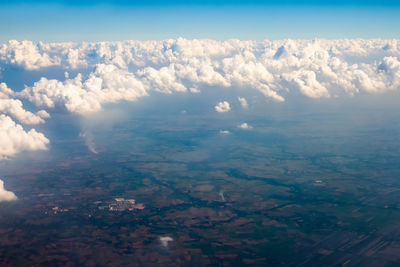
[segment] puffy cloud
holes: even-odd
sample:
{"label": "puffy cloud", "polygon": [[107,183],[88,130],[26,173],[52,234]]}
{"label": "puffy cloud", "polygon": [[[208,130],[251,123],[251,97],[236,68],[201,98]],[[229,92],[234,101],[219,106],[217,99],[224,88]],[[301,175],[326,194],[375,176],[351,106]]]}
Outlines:
{"label": "puffy cloud", "polygon": [[37,105],[49,108],[53,108],[57,105],[62,106],[72,112],[82,114],[92,113],[101,110],[104,103],[114,103],[123,100],[132,101],[147,94],[145,85],[140,81],[131,73],[125,70],[119,69],[113,65],[109,65],[99,64],[94,72],[90,74],[88,78],[84,80],[81,75],[77,75],[74,79],[67,79],[63,82],[56,80],[49,80],[43,77],[31,87],[27,87],[17,95],[28,99]]}
{"label": "puffy cloud", "polygon": [[12,99],[0,99],[0,113],[6,114],[16,119],[22,123],[25,124],[35,124],[44,123],[44,121],[40,115],[40,114],[45,117],[50,115],[47,112],[43,111],[39,111],[39,114],[37,115],[25,110],[21,101],[20,100]]}
{"label": "puffy cloud", "polygon": [[[198,93],[203,86],[250,89],[258,90],[262,94],[277,101],[284,101],[289,94],[298,92],[305,97],[318,98],[327,98],[332,96],[353,95],[360,93],[375,93],[399,89],[400,83],[400,44],[399,40],[364,39],[324,40],[304,40],[250,41],[229,40],[221,42],[213,40],[188,40],[180,38],[161,41],[136,41],[84,43],[39,43],[11,41],[0,46],[0,65],[16,65],[29,70],[38,70],[43,67],[56,66],[65,70],[80,69],[84,73],[94,71],[87,76],[79,75],[73,79],[68,78],[64,81],[50,80],[43,78],[20,94],[40,106],[51,107],[60,105],[73,112],[83,114],[98,111],[106,103],[124,100],[130,101],[145,95],[152,90],[164,93],[187,92]],[[8,94],[0,90],[0,98]]]}
{"label": "puffy cloud", "polygon": [[239,101],[243,109],[244,108],[248,108],[248,103],[246,99],[242,97],[238,97],[238,101]]}
{"label": "puffy cloud", "polygon": [[231,132],[227,130],[220,130],[220,132],[218,133],[223,134],[228,134]]}
{"label": "puffy cloud", "polygon": [[7,87],[6,83],[0,83],[0,99],[7,99],[14,93],[11,89]]}
{"label": "puffy cloud", "polygon": [[292,83],[293,86],[298,88],[300,92],[309,97],[313,98],[328,97],[330,96],[328,91],[321,83],[317,81],[315,72],[311,71],[304,70],[300,71],[295,71],[291,73],[283,75],[288,82]]}
{"label": "puffy cloud", "polygon": [[0,181],[0,202],[9,201],[13,201],[17,200],[17,199],[16,195],[12,192],[5,189],[4,187],[4,183],[1,179]]}
{"label": "puffy cloud", "polygon": [[147,86],[147,88],[152,88],[157,91],[164,93],[181,92],[186,92],[187,88],[181,83],[177,79],[175,72],[175,66],[172,64],[167,67],[163,67],[157,70],[151,67],[146,68],[142,70],[138,71],[138,75],[140,76],[142,80]]}
{"label": "puffy cloud", "polygon": [[21,101],[11,97],[15,97],[16,93],[9,88],[5,83],[0,83],[0,160],[18,153],[25,150],[41,150],[45,149],[49,141],[42,133],[39,133],[32,129],[28,132],[24,131],[21,125],[15,123],[13,118],[24,124],[36,124],[43,123],[45,118],[49,118],[50,116],[46,111],[42,110],[39,111],[35,114],[24,109]]}
{"label": "puffy cloud", "polygon": [[28,70],[34,70],[38,69],[42,67],[47,67],[57,65],[61,62],[59,57],[55,56],[51,58],[44,50],[40,49],[41,45],[40,42],[37,46],[30,41],[25,41],[19,42],[14,40],[12,40],[7,43],[0,46],[0,60],[5,62],[9,64],[16,65],[24,68]]}
{"label": "puffy cloud", "polygon": [[44,123],[43,118],[49,118],[50,116],[46,111],[42,110],[35,114],[31,112],[25,110],[21,101],[17,99],[12,99],[9,97],[15,96],[15,92],[8,88],[5,83],[0,83],[0,114],[5,114],[11,116],[19,121],[24,124],[35,124]]}
{"label": "puffy cloud", "polygon": [[229,102],[225,101],[221,102],[220,102],[215,106],[215,110],[218,112],[222,113],[230,111],[231,109]]}
{"label": "puffy cloud", "polygon": [[39,111],[35,114],[44,119],[50,118],[51,117],[49,113],[48,112],[44,110],[41,110]]}
{"label": "puffy cloud", "polygon": [[244,123],[238,125],[237,127],[241,129],[252,129],[253,127],[244,122]]}
{"label": "puffy cloud", "polygon": [[0,115],[0,159],[12,156],[22,151],[33,150],[46,150],[49,143],[49,141],[43,134],[38,132],[34,129],[32,129],[27,132],[23,129],[21,125],[17,124],[9,117],[5,115]]}

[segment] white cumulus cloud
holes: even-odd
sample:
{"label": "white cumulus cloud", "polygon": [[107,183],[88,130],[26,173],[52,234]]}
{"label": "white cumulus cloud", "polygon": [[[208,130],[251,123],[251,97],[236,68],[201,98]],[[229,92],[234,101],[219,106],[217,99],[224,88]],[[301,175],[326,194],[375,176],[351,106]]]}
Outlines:
{"label": "white cumulus cloud", "polygon": [[43,134],[38,132],[34,128],[26,132],[21,125],[17,124],[9,117],[5,115],[0,115],[0,160],[14,155],[22,151],[37,150],[46,150],[49,143],[49,141]]}
{"label": "white cumulus cloud", "polygon": [[7,84],[3,82],[4,83],[0,83],[0,99],[7,99],[12,95],[13,95],[14,92],[9,88],[8,88]]}
{"label": "white cumulus cloud", "polygon": [[140,81],[131,73],[125,70],[119,69],[113,65],[109,65],[99,64],[93,73],[91,73],[87,79],[83,79],[81,74],[72,79],[67,79],[63,82],[56,80],[49,80],[43,77],[31,87],[27,87],[23,91],[19,93],[19,96],[24,97],[41,107],[53,108],[57,105],[63,106],[68,110],[75,113],[82,114],[92,113],[101,110],[104,103],[114,103],[122,100],[133,101],[140,97],[147,95],[145,84]]}
{"label": "white cumulus cloud", "polygon": [[59,57],[57,56],[50,57],[46,52],[46,49],[41,49],[42,43],[36,45],[30,41],[25,41],[19,42],[15,40],[11,40],[6,44],[0,45],[0,60],[9,64],[16,65],[28,70],[35,70],[39,69],[43,67],[47,67],[57,65],[61,62]]}
{"label": "white cumulus cloud", "polygon": [[50,115],[43,112],[46,112],[44,111],[39,111],[39,114],[37,115],[31,112],[25,110],[21,101],[16,99],[0,99],[0,113],[6,114],[16,119],[22,123],[25,124],[35,124],[44,123],[44,121],[40,114],[45,117]]}
{"label": "white cumulus cloud", "polygon": [[12,192],[7,190],[4,188],[4,184],[3,180],[0,180],[0,202],[9,201],[13,201],[17,200],[17,199],[16,195]]}
{"label": "white cumulus cloud", "polygon": [[126,100],[130,101],[147,94],[151,90],[163,93],[188,92],[197,93],[201,87],[208,86],[214,87],[252,89],[257,90],[263,95],[276,101],[284,101],[290,94],[313,98],[325,98],[363,93],[376,93],[400,89],[400,41],[376,39],[310,40],[243,41],[237,40],[218,41],[212,40],[188,40],[179,38],[160,41],[135,41],[84,43],[33,43],[29,41],[13,41],[0,45],[0,66],[16,65],[27,70],[38,70],[51,66],[56,66],[67,71],[71,69],[93,72],[84,80],[80,74],[77,78],[64,81],[42,79],[33,86],[25,90],[23,96],[42,106],[52,107],[57,102],[73,112],[80,113],[93,112],[101,109],[104,103]]}
{"label": "white cumulus cloud", "polygon": [[221,102],[220,102],[215,106],[215,110],[218,112],[222,113],[230,111],[231,109],[229,102],[225,101]]}
{"label": "white cumulus cloud", "polygon": [[0,83],[0,114],[8,115],[19,121],[24,124],[35,124],[44,123],[44,118],[48,118],[51,116],[44,110],[40,110],[35,114],[24,109],[21,101],[17,99],[9,98],[15,96],[15,92],[8,88],[5,83]]}
{"label": "white cumulus cloud", "polygon": [[14,155],[22,151],[29,150],[45,150],[49,141],[42,133],[38,133],[35,129],[31,129],[30,131],[26,132],[21,125],[17,124],[13,119],[18,121],[23,124],[35,124],[44,123],[44,118],[48,118],[50,116],[46,111],[42,110],[39,111],[35,114],[24,109],[21,101],[10,97],[15,97],[15,92],[8,88],[5,83],[0,83],[0,160]]}
{"label": "white cumulus cloud", "polygon": [[238,128],[243,129],[252,129],[253,127],[244,122],[244,123],[238,125]]}

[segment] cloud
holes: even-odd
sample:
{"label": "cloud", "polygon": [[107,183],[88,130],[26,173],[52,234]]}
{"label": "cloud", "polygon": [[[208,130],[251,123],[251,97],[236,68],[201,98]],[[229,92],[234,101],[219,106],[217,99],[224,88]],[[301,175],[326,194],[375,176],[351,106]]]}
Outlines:
{"label": "cloud", "polygon": [[159,237],[159,239],[161,243],[162,246],[164,247],[168,247],[169,242],[172,242],[174,239],[168,236],[162,236],[164,237]]}
{"label": "cloud", "polygon": [[9,117],[5,115],[0,115],[0,160],[14,155],[22,151],[46,150],[49,143],[49,141],[43,134],[38,132],[34,128],[26,132],[21,125],[17,124]]}
{"label": "cloud", "polygon": [[39,70],[51,66],[56,66],[67,71],[73,69],[83,73],[92,72],[88,76],[80,75],[73,79],[68,78],[64,81],[41,79],[21,95],[41,106],[52,107],[57,104],[66,107],[69,111],[82,114],[100,110],[105,103],[134,100],[153,91],[164,93],[187,92],[197,93],[202,86],[232,88],[255,89],[265,96],[279,102],[291,95],[315,98],[325,98],[366,93],[376,93],[400,89],[400,44],[399,40],[363,39],[325,40],[321,39],[311,40],[242,41],[236,40],[229,40],[221,42],[213,40],[188,40],[179,38],[160,41],[136,41],[84,43],[51,43],[51,44],[11,41],[0,46],[0,66],[16,65],[27,70]]}
{"label": "cloud", "polygon": [[253,127],[244,122],[244,123],[238,125],[237,127],[241,129],[252,129]]}
{"label": "cloud", "polygon": [[46,111],[42,110],[39,111],[35,114],[31,112],[25,110],[21,101],[16,99],[9,98],[15,96],[15,92],[8,88],[5,83],[0,83],[0,114],[8,115],[19,121],[24,124],[37,124],[44,123],[44,118],[49,118],[50,116]]}
{"label": "cloud", "polygon": [[7,84],[3,82],[4,83],[0,83],[0,99],[8,99],[11,95],[15,94],[14,93],[11,89],[7,87]]}
{"label": "cloud", "polygon": [[239,101],[243,109],[244,108],[248,108],[248,103],[246,99],[242,97],[238,97],[238,101]]}
{"label": "cloud", "polygon": [[5,189],[4,187],[4,183],[1,179],[0,181],[0,202],[9,201],[14,201],[18,199],[14,193]]}
{"label": "cloud", "polygon": [[42,133],[38,133],[35,129],[32,129],[28,132],[25,131],[22,126],[16,123],[13,119],[17,120],[23,124],[35,124],[44,123],[44,118],[49,118],[50,116],[46,111],[42,110],[39,111],[35,114],[24,109],[21,101],[13,98],[17,94],[9,88],[5,83],[0,83],[0,160],[14,155],[22,151],[29,150],[42,150],[47,149],[47,145],[49,141]]}
{"label": "cloud", "polygon": [[24,109],[21,101],[10,97],[15,97],[15,92],[8,88],[5,83],[0,83],[0,160],[14,155],[22,151],[29,150],[42,150],[47,149],[47,145],[49,141],[42,133],[38,133],[35,129],[31,129],[29,132],[26,132],[21,125],[17,124],[12,118],[24,124],[35,124],[44,123],[44,118],[48,118],[50,116],[46,111],[42,110],[39,111],[35,114]]}
{"label": "cloud", "polygon": [[231,132],[227,130],[220,130],[219,133],[222,134],[228,134]]}
{"label": "cloud", "polygon": [[88,132],[81,132],[79,136],[83,138],[85,141],[85,143],[91,153],[96,154],[98,154],[98,150],[97,152],[96,147],[93,136],[91,133],[92,132],[86,131]]}
{"label": "cloud", "polygon": [[192,93],[197,94],[195,93],[200,93],[200,90],[198,88],[192,87],[188,89],[190,90],[189,91]]}
{"label": "cloud", "polygon": [[30,70],[35,70],[39,69],[43,67],[47,67],[60,64],[60,58],[56,56],[51,57],[44,51],[47,49],[41,49],[42,43],[36,45],[30,41],[25,41],[19,42],[15,40],[11,40],[6,44],[0,45],[0,60],[6,63],[13,65],[19,66],[25,69]]}
{"label": "cloud", "polygon": [[217,112],[222,113],[230,111],[231,109],[229,102],[225,101],[221,102],[219,102],[215,107],[215,109]]}
{"label": "cloud", "polygon": [[98,64],[93,74],[92,72],[87,79],[83,79],[81,74],[72,79],[67,79],[63,82],[56,80],[49,80],[43,77],[31,87],[26,88],[17,95],[26,98],[34,103],[38,106],[49,108],[53,108],[57,106],[61,106],[74,113],[83,114],[88,114],[102,110],[102,105],[106,103],[115,103],[122,100],[133,101],[140,97],[147,96],[145,84],[140,81],[131,73],[125,70],[119,69],[113,65]]}
{"label": "cloud", "polygon": [[45,117],[50,115],[44,111],[39,111],[39,114],[37,115],[25,110],[21,101],[20,100],[12,99],[0,99],[0,113],[6,114],[16,119],[22,123],[25,124],[37,124],[44,123],[44,121],[40,115],[44,116]]}
{"label": "cloud", "polygon": [[49,113],[48,112],[44,110],[41,110],[37,112],[36,115],[44,119],[46,119],[51,117]]}
{"label": "cloud", "polygon": [[[255,90],[269,99],[280,102],[292,97],[324,98],[354,96],[358,94],[373,94],[400,89],[400,40],[362,39],[326,40],[320,39],[310,40],[242,41],[233,39],[221,42],[213,40],[189,40],[180,38],[160,41],[86,42],[78,43],[34,43],[30,41],[11,41],[0,45],[0,69],[19,68],[41,74],[41,78],[21,91],[15,92],[4,83],[0,83],[0,113],[3,123],[11,121],[15,124],[10,128],[37,141],[42,149],[48,141],[44,136],[32,131],[26,132],[13,119],[22,124],[35,124],[42,123],[47,119],[54,108],[60,108],[87,117],[102,110],[106,104],[124,101],[134,101],[155,92],[167,94],[182,93],[198,93],[205,88],[232,90]],[[2,155],[12,155],[30,147],[26,144],[19,146],[11,141],[7,147],[2,139]],[[48,67],[67,73],[64,80],[48,78]],[[46,108],[35,113],[25,110],[21,100],[27,100],[39,107]],[[215,108],[217,112],[227,112],[231,109],[228,102],[224,101],[217,104]],[[248,106],[246,98],[238,97],[242,107]],[[7,132],[0,133],[11,138]]]}

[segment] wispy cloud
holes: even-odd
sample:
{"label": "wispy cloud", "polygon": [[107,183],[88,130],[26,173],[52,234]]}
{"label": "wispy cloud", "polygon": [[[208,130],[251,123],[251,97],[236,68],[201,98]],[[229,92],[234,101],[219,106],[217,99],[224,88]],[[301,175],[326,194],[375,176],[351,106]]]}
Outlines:
{"label": "wispy cloud", "polygon": [[242,97],[238,97],[238,101],[239,101],[243,109],[244,108],[248,108],[248,103],[246,99]]}

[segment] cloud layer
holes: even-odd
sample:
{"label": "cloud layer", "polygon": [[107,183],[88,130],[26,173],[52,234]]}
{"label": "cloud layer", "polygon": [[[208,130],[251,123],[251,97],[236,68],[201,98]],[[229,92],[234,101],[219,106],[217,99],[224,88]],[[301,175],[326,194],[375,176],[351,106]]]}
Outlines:
{"label": "cloud layer", "polygon": [[20,95],[43,107],[51,108],[60,104],[72,112],[81,114],[99,111],[104,103],[126,100],[130,101],[146,95],[152,90],[164,93],[187,92],[197,93],[203,86],[234,87],[257,90],[267,97],[281,102],[292,93],[299,93],[306,97],[317,98],[379,92],[398,89],[400,85],[400,44],[398,40],[363,39],[349,40],[315,40],[309,41],[299,40],[265,41],[261,42],[232,40],[221,42],[210,40],[188,40],[180,38],[175,40],[155,41],[138,41],[83,43],[53,43],[49,44],[11,41],[0,46],[0,64],[11,65],[30,70],[38,70],[56,66],[66,70],[90,71],[90,75],[81,75],[64,81],[50,80],[43,78],[23,91]]}
{"label": "cloud layer", "polygon": [[[17,68],[41,74],[41,78],[21,91],[15,92],[1,82],[0,87],[0,158],[8,157],[24,150],[46,149],[49,140],[42,134],[33,129],[26,131],[22,125],[42,124],[54,108],[61,108],[73,113],[85,115],[100,111],[108,103],[117,103],[121,101],[134,101],[156,92],[167,94],[180,93],[198,94],[206,87],[214,89],[255,90],[270,99],[280,102],[292,97],[322,98],[351,96],[397,90],[400,86],[400,41],[375,39],[313,40],[250,41],[228,40],[223,42],[211,40],[188,40],[181,38],[175,40],[153,41],[136,41],[84,43],[35,43],[28,41],[11,41],[0,45],[0,78],[3,70],[9,68]],[[52,68],[66,73],[64,80],[49,79],[48,70]],[[46,109],[35,112],[24,110],[23,101],[30,101],[38,107]],[[215,108],[219,113],[231,110],[228,102],[221,102]],[[239,96],[238,100],[244,109],[248,106],[246,99]]]}

